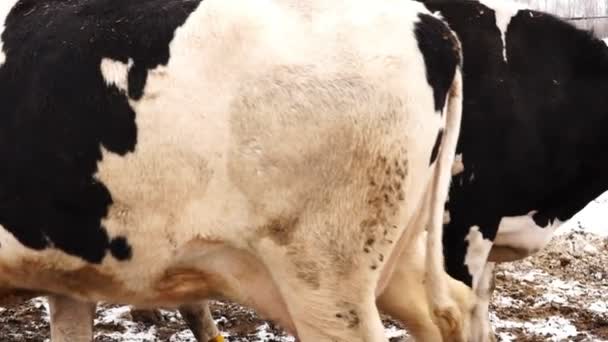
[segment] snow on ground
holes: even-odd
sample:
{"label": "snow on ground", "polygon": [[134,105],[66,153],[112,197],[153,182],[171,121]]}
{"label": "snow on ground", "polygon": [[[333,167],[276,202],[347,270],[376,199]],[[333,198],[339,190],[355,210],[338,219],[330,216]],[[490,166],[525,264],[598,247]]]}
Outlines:
{"label": "snow on ground", "polygon": [[[581,211],[570,220],[562,225],[555,234],[560,235],[567,234],[572,231],[582,231],[599,236],[608,237],[608,191],[596,199],[592,201]],[[608,44],[608,38],[606,40]]]}
{"label": "snow on ground", "polygon": [[154,326],[147,327],[142,329],[138,324],[132,321],[130,307],[126,306],[122,306],[120,307],[114,307],[103,310],[98,310],[98,315],[94,322],[95,326],[110,327],[120,326],[119,331],[109,332],[99,331],[95,333],[96,337],[103,337],[128,342],[151,341],[155,340],[156,336],[156,327]]}
{"label": "snow on ground", "polygon": [[560,228],[549,245],[539,253],[521,261],[499,265],[497,275],[497,289],[493,302],[492,320],[500,341],[579,341],[608,342],[608,192],[591,202],[588,206]]}

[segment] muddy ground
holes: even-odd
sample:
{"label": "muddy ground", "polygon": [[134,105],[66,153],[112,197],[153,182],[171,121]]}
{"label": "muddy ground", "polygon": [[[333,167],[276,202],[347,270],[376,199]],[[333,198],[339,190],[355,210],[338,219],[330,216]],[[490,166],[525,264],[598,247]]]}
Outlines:
{"label": "muddy ground", "polygon": [[[582,232],[575,229],[553,239],[549,246],[536,255],[519,262],[500,265],[497,275],[497,289],[493,298],[491,316],[499,341],[608,341],[608,238]],[[134,317],[127,306],[99,305],[95,326],[96,342],[114,342],[119,341],[136,342],[159,341],[178,342],[195,341],[176,311],[161,310],[156,317]],[[47,307],[43,298],[37,298],[20,306],[0,309],[0,342],[45,341],[49,336]],[[292,337],[283,334],[270,323],[260,320],[250,311],[233,304],[214,303],[212,309],[219,327],[229,341],[293,341]],[[386,319],[387,333],[391,338],[391,342],[407,340],[406,334],[397,324]]]}

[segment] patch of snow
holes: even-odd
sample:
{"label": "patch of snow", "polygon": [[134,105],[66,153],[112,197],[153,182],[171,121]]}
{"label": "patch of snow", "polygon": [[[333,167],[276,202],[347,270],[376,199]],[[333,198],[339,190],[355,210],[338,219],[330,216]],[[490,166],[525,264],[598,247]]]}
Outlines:
{"label": "patch of snow", "polygon": [[507,320],[502,320],[496,316],[495,312],[491,312],[490,315],[490,319],[495,329],[500,328],[509,328],[507,329],[513,328],[520,327],[524,324],[523,323]]}
{"label": "patch of snow", "polygon": [[549,285],[547,289],[554,291],[558,291],[568,296],[573,297],[583,294],[583,290],[584,286],[578,281],[573,281],[565,282],[560,279],[553,279]]}
{"label": "patch of snow", "polygon": [[547,293],[542,295],[542,301],[539,301],[534,304],[534,308],[542,305],[548,302],[551,303],[564,304],[568,301],[567,300],[558,294],[552,293]]}
{"label": "patch of snow", "polygon": [[510,297],[501,295],[497,295],[493,300],[493,303],[498,306],[504,307],[519,306],[523,305],[523,302],[520,300],[514,299]]}
{"label": "patch of snow", "polygon": [[594,246],[590,244],[586,244],[583,248],[583,251],[589,254],[595,255],[596,254],[599,252],[597,248]]}
{"label": "patch of snow", "polygon": [[389,338],[394,338],[403,337],[407,335],[406,331],[402,329],[399,329],[393,326],[389,326],[391,327],[385,328],[385,333],[388,339]]}
{"label": "patch of snow", "polygon": [[[510,329],[519,328],[524,330],[531,334],[547,337],[547,341],[563,341],[563,340],[578,334],[576,327],[568,320],[562,317],[556,316],[552,316],[545,319],[541,319],[523,322],[519,322],[506,320],[501,320],[493,314],[491,314],[491,318],[494,323],[494,328],[503,328]],[[514,336],[504,333],[499,335],[501,341],[514,341]]]}
{"label": "patch of snow", "polygon": [[498,335],[498,341],[505,342],[511,342],[516,341],[516,337],[510,333],[506,332],[499,332]]}
{"label": "patch of snow", "polygon": [[589,310],[601,314],[608,313],[608,302],[604,301],[598,301],[594,302],[589,306]]}
{"label": "patch of snow", "polygon": [[578,332],[575,326],[568,320],[562,317],[556,316],[552,316],[544,320],[536,320],[532,322],[528,322],[524,323],[524,327],[529,331],[537,334],[543,336],[550,335],[552,340],[556,341],[560,341],[567,338],[572,336],[576,336]]}
{"label": "patch of snow", "polygon": [[551,277],[547,273],[535,270],[533,270],[525,273],[515,272],[511,273],[512,277],[516,279],[529,282],[533,282],[535,281],[538,276],[538,278],[542,278]]}
{"label": "patch of snow", "polygon": [[106,325],[111,324],[117,324],[124,323],[127,318],[130,314],[130,306],[119,306],[121,307],[110,308],[103,310],[97,310],[97,317],[94,321],[95,324],[102,324]]}
{"label": "patch of snow", "polygon": [[181,320],[181,317],[177,315],[179,315],[178,311],[172,311],[163,309],[159,309],[159,311],[163,317],[165,319],[170,321],[171,322],[176,322]]}
{"label": "patch of snow", "polygon": [[[530,282],[541,282],[546,284],[545,291],[541,299],[534,304],[534,308],[540,306],[546,303],[551,303],[564,304],[568,302],[568,298],[575,298],[584,294],[585,290],[590,290],[578,281],[570,281],[566,282],[560,279],[557,279],[546,273],[534,270],[526,273],[514,272],[508,272],[515,279]],[[512,298],[500,296],[496,300],[496,304],[500,306],[511,306],[514,304],[519,306],[523,303],[514,303]]]}
{"label": "patch of snow", "polygon": [[189,329],[185,329],[172,335],[169,340],[169,342],[197,342],[194,336],[190,330]]}
{"label": "patch of snow", "polygon": [[42,317],[45,321],[49,322],[50,320],[50,308],[47,300],[46,297],[37,297],[30,299],[28,302],[35,306],[38,310],[44,308],[44,313]]}
{"label": "patch of snow", "polygon": [[[109,338],[123,342],[154,342],[158,341],[156,334],[156,327],[152,326],[148,330],[142,331],[127,330],[121,333],[117,332],[103,334],[104,337]],[[98,333],[95,337],[97,338]]]}
{"label": "patch of snow", "polygon": [[264,322],[264,324],[258,327],[257,330],[257,338],[261,341],[294,342],[295,342],[295,338],[292,336],[276,336],[271,330],[268,324]]}
{"label": "patch of snow", "polygon": [[224,323],[225,324],[229,322],[229,321],[225,316],[221,316],[220,318],[215,319],[216,324]]}
{"label": "patch of snow", "polygon": [[608,237],[608,191],[591,202],[582,210],[561,226],[556,232],[558,235],[570,233],[574,231],[582,231],[604,237]]}
{"label": "patch of snow", "polygon": [[119,325],[124,327],[125,331],[121,333],[120,332],[106,333],[96,333],[95,336],[100,335],[125,342],[150,342],[157,341],[156,330],[155,325],[140,332],[141,326],[129,320],[130,312],[130,306],[120,306],[122,307],[111,308],[104,310],[97,310],[97,317],[94,321],[95,324],[112,325]]}

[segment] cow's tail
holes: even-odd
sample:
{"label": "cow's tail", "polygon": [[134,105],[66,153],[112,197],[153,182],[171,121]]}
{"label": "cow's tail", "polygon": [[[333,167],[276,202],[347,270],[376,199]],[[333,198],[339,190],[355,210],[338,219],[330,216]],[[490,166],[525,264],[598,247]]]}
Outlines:
{"label": "cow's tail", "polygon": [[[454,35],[455,48],[460,57],[451,87],[446,100],[445,111],[445,126],[441,148],[437,162],[429,198],[430,212],[427,229],[428,230],[426,256],[426,282],[427,294],[433,319],[439,327],[446,340],[462,335],[462,316],[449,294],[449,290],[445,272],[442,237],[443,233],[443,222],[445,207],[451,179],[451,171],[456,152],[456,147],[460,132],[463,96],[462,63],[462,56],[460,43],[455,34]],[[447,338],[446,334],[450,334],[451,338]]]}

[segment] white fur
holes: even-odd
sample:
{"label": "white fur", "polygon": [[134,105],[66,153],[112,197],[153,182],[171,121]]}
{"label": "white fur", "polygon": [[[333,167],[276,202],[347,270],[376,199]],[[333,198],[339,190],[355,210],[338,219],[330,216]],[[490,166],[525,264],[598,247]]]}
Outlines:
{"label": "white fur", "polygon": [[512,0],[480,0],[478,1],[491,9],[495,12],[495,17],[496,25],[500,32],[501,32],[501,36],[503,45],[503,57],[506,63],[507,62],[506,45],[506,37],[508,26],[511,20],[519,11],[523,9],[529,8],[523,4],[511,1]]}
{"label": "white fur", "polygon": [[507,247],[527,251],[531,254],[543,248],[551,239],[554,233],[563,222],[556,219],[549,223],[547,227],[539,227],[531,217],[537,212],[533,211],[528,214],[523,216],[503,217],[500,221],[497,234],[493,244],[500,247]]}
{"label": "white fur", "polygon": [[468,243],[468,245],[465,257],[465,264],[468,268],[469,272],[472,276],[473,280],[473,289],[476,289],[479,282],[482,276],[483,271],[486,264],[489,252],[492,247],[492,241],[485,239],[479,229],[479,226],[472,226],[469,231],[465,239]]}
{"label": "white fur", "polygon": [[126,64],[120,61],[104,58],[101,63],[100,70],[105,81],[107,85],[113,85],[115,86],[124,93],[127,93],[128,87],[128,73],[133,65],[133,59],[130,58]]}
{"label": "white fur", "polygon": [[494,279],[494,270],[495,264],[492,262],[487,262],[483,268],[479,281],[475,290],[476,298],[474,302],[475,306],[472,317],[473,339],[475,341],[486,341],[488,336],[493,336],[494,334],[492,327],[489,320],[489,303],[490,305],[493,290],[491,286]]}
{"label": "white fur", "polygon": [[[458,175],[464,171],[463,154],[461,153],[455,155],[454,161],[452,166],[451,171],[452,176]],[[443,224],[449,224],[451,220],[450,214],[449,210],[445,209],[444,215]],[[446,203],[450,202],[449,201],[449,194],[447,198],[446,196]]]}
{"label": "white fur", "polygon": [[451,171],[453,176],[462,173],[464,170],[465,169],[463,161],[463,155],[462,153],[455,155],[454,163],[452,167],[452,171]]}
{"label": "white fur", "polygon": [[2,0],[0,3],[0,67],[2,67],[6,60],[6,55],[3,49],[3,45],[2,35],[4,31],[5,27],[5,22],[8,15],[10,11],[14,6],[18,0]]}

